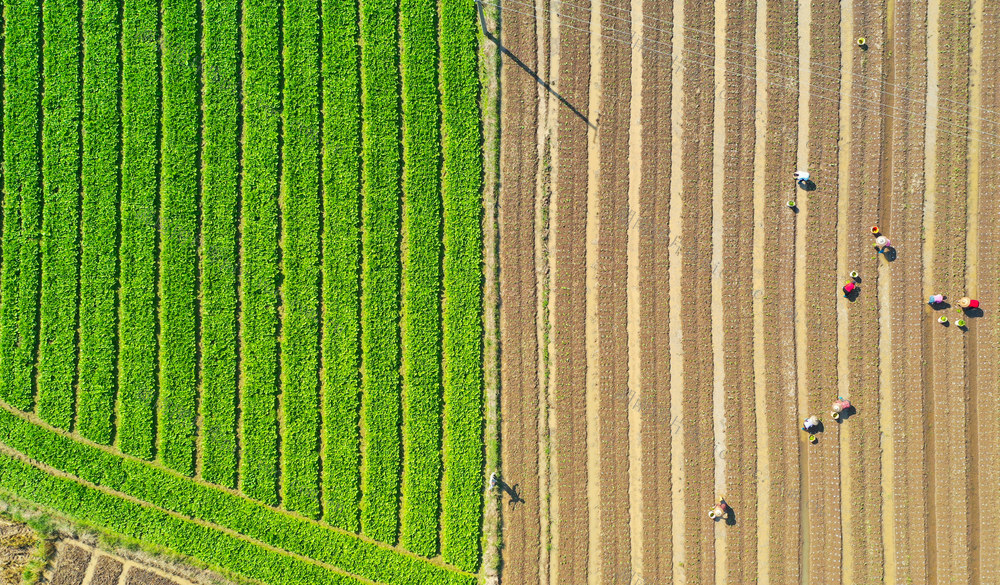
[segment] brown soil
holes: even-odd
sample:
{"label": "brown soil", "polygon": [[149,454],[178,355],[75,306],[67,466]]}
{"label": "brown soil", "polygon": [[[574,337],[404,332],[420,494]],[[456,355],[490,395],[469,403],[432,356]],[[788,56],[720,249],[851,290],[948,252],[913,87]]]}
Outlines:
{"label": "brown soil", "polygon": [[926,66],[926,0],[896,3],[892,51],[896,80],[910,90],[905,92],[896,87],[898,95],[916,99],[892,123],[892,199],[889,220],[893,245],[900,252],[890,267],[889,299],[892,346],[891,371],[883,374],[891,376],[893,423],[889,434],[894,448],[894,509],[883,512],[894,515],[895,533],[890,541],[895,545],[895,553],[885,560],[893,566],[886,569],[887,576],[895,571],[896,581],[918,585],[927,583],[929,550],[927,512],[928,444],[929,436],[925,428],[929,412],[924,403],[925,357],[922,340],[929,319],[919,301],[925,295],[922,283],[912,276],[923,272],[922,233],[925,189],[923,136],[924,108],[921,102],[927,85]]}
{"label": "brown soil", "polygon": [[639,318],[641,399],[629,401],[630,407],[639,409],[641,414],[643,539],[643,582],[669,585],[672,581],[672,530],[671,429],[669,336],[668,274],[669,262],[669,219],[671,164],[671,135],[663,129],[670,128],[672,89],[671,60],[665,53],[672,40],[669,27],[655,19],[672,21],[673,1],[644,2],[643,11],[649,26],[644,33],[644,45],[652,49],[643,52],[641,104],[640,120],[642,135],[642,171],[639,183]]}
{"label": "brown soil", "polygon": [[[713,583],[715,578],[714,523],[705,512],[716,500],[714,473],[714,432],[712,416],[705,414],[713,412],[713,361],[711,331],[711,286],[712,230],[712,147],[714,127],[714,72],[713,68],[687,63],[683,69],[684,107],[684,138],[682,152],[682,238],[681,294],[687,300],[684,320],[676,325],[682,330],[683,367],[685,372],[681,417],[684,426],[685,552],[685,571],[687,583]],[[684,26],[703,31],[714,31],[714,4],[696,0],[684,0]],[[715,49],[702,43],[694,49],[707,56],[699,58],[706,62]]]}
{"label": "brown soil", "polygon": [[[981,435],[978,445],[979,502],[996,502],[1000,497],[1000,442],[982,439],[995,431],[995,421],[984,413],[1000,412],[1000,363],[992,357],[1000,346],[1000,312],[989,310],[983,317],[969,320],[978,352],[971,354],[976,370],[977,407],[980,414],[978,428],[971,430]],[[1000,299],[1000,263],[982,260],[1000,258],[1000,147],[993,138],[981,137],[972,146],[980,148],[980,224],[978,298]],[[1000,87],[995,81],[1000,75],[1000,3],[986,1],[983,5],[983,46],[981,71],[981,105],[984,113],[978,114],[985,119],[1000,121]],[[1000,582],[1000,547],[980,544],[979,549],[979,578],[981,583]],[[980,508],[979,526],[979,543],[1000,543],[1000,508],[988,505]],[[982,131],[996,134],[1000,123],[982,123]]]}
{"label": "brown soil", "polygon": [[[504,583],[531,585],[539,580],[540,538],[538,467],[538,417],[537,350],[535,311],[534,216],[537,164],[537,84],[530,74],[505,55],[501,67],[501,129],[502,133],[499,205],[500,271],[501,421],[501,444],[502,480],[518,494],[524,503],[514,502],[508,493],[503,495],[504,546],[502,575]],[[537,67],[534,18],[512,12],[505,15],[502,36],[503,46],[532,71]],[[513,7],[522,12],[528,10],[519,5]]]}
{"label": "brown soil", "polygon": [[795,267],[795,213],[787,208],[783,202],[799,195],[790,177],[789,166],[795,159],[797,146],[798,90],[780,77],[796,78],[797,55],[797,31],[788,22],[796,20],[797,4],[794,0],[768,0],[767,5],[767,44],[772,53],[788,55],[771,58],[768,62],[767,123],[765,142],[765,177],[767,204],[763,222],[765,286],[753,293],[760,296],[763,304],[766,411],[771,481],[761,488],[769,490],[769,518],[764,519],[770,526],[768,581],[775,585],[798,582],[799,577],[799,423],[795,397],[796,387],[794,333],[794,292],[789,283]]}
{"label": "brown soil", "polygon": [[55,564],[55,570],[50,581],[51,585],[83,585],[84,579],[91,557],[91,551],[67,544],[62,547]]}
{"label": "brown soil", "polygon": [[[966,103],[968,98],[969,36],[970,1],[966,0],[942,0],[940,13],[939,94],[937,160],[927,164],[937,164],[937,183],[934,222],[935,236],[932,273],[924,276],[932,290],[949,295],[952,302],[965,294],[965,230],[966,226],[967,144],[964,129],[968,124],[968,117],[962,108],[955,108],[954,103]],[[970,581],[969,564],[970,553],[967,488],[968,461],[965,437],[969,433],[964,361],[955,357],[965,355],[965,340],[963,332],[953,325],[932,327],[931,378],[928,385],[932,390],[934,414],[934,515],[936,519],[936,580],[942,583],[964,583]],[[949,310],[950,318],[955,321],[955,310]]]}
{"label": "brown soil", "polygon": [[601,100],[597,136],[599,153],[598,190],[600,217],[598,241],[599,263],[597,267],[598,289],[599,398],[601,582],[606,585],[618,584],[629,585],[632,580],[630,558],[628,448],[628,342],[626,326],[627,233],[630,217],[627,197],[629,165],[628,155],[631,94],[631,45],[606,38],[625,38],[630,24],[621,18],[628,15],[630,0],[607,0],[601,7],[601,26],[606,39],[601,50],[600,77],[602,86],[606,88]]}
{"label": "brown soil", "polygon": [[108,556],[100,556],[97,560],[94,572],[89,585],[117,585],[120,576],[123,570],[122,563]]}
{"label": "brown soil", "polygon": [[125,585],[176,585],[176,583],[172,580],[152,572],[136,567],[132,567],[128,571],[125,577]]}
{"label": "brown soil", "polygon": [[37,539],[34,532],[24,524],[0,520],[0,584],[7,585],[20,585],[23,571],[25,566],[29,561],[37,545]]}
{"label": "brown soil", "polygon": [[[810,531],[808,551],[808,577],[810,583],[839,585],[841,581],[841,529],[840,506],[839,426],[829,417],[829,406],[836,397],[837,359],[837,302],[850,302],[835,293],[844,284],[838,276],[836,255],[839,187],[838,174],[839,105],[836,99],[819,99],[815,96],[838,96],[839,76],[834,73],[840,68],[840,7],[837,3],[813,2],[811,8],[810,76],[808,165],[815,187],[808,195],[805,238],[809,249],[796,252],[809,255],[805,267],[806,286],[805,319],[807,350],[798,363],[800,374],[804,368],[806,387],[798,390],[808,394],[809,412],[799,416],[819,415],[824,420],[824,430],[816,446],[807,445],[808,485],[808,526]],[[866,286],[861,293],[875,299],[875,286]]]}
{"label": "brown soil", "polygon": [[757,473],[756,450],[751,448],[756,442],[755,394],[746,390],[754,387],[753,356],[753,319],[749,318],[753,310],[753,247],[746,244],[753,239],[754,202],[753,183],[756,132],[753,120],[756,107],[755,54],[756,0],[727,0],[726,34],[727,42],[727,76],[726,81],[724,174],[727,179],[723,188],[723,247],[724,269],[716,277],[721,278],[723,302],[722,308],[724,357],[724,406],[726,414],[726,444],[717,446],[715,455],[725,460],[725,497],[734,510],[735,522],[725,528],[727,537],[726,580],[730,583],[753,583],[757,578],[757,546],[746,546],[757,540],[757,487],[754,479]]}
{"label": "brown soil", "polygon": [[845,507],[852,522],[844,527],[845,549],[848,545],[852,555],[844,560],[855,582],[864,583],[882,582],[883,565],[879,376],[879,365],[875,348],[879,345],[878,269],[885,260],[875,254],[871,246],[870,226],[879,225],[891,233],[891,228],[881,217],[888,219],[889,211],[881,208],[882,177],[889,175],[890,168],[882,158],[884,139],[882,118],[870,105],[881,101],[880,83],[873,81],[883,79],[883,56],[886,46],[883,25],[885,16],[882,4],[871,5],[863,0],[854,0],[854,31],[863,31],[871,49],[867,52],[850,44],[854,80],[850,110],[851,139],[847,231],[847,271],[857,270],[862,278],[863,293],[848,307],[848,326],[849,346],[842,360],[847,360],[849,398],[858,414],[847,418],[840,427],[846,438],[845,449],[841,455],[843,473],[850,475],[851,493],[845,495]]}
{"label": "brown soil", "polygon": [[553,512],[555,555],[553,566],[555,584],[578,585],[588,582],[589,518],[587,491],[586,356],[585,334],[586,278],[585,255],[587,203],[587,138],[588,122],[582,118],[588,115],[590,35],[580,29],[579,22],[568,18],[589,20],[589,11],[567,5],[560,5],[559,12],[564,15],[558,28],[558,45],[553,38],[552,51],[558,55],[552,66],[557,71],[558,82],[555,88],[571,107],[557,101],[553,164],[552,249],[554,264],[552,314],[552,393],[554,397],[555,429],[553,444]]}

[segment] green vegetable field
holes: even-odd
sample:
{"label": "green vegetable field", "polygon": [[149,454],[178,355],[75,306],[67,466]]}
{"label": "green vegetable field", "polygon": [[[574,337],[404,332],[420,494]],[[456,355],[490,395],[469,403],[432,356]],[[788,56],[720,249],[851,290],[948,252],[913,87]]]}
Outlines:
{"label": "green vegetable field", "polygon": [[220,570],[270,584],[473,584],[481,581],[484,486],[482,164],[476,13],[471,0],[128,0],[109,2],[3,0],[2,11],[0,294],[0,497],[32,503],[79,522],[193,557]]}

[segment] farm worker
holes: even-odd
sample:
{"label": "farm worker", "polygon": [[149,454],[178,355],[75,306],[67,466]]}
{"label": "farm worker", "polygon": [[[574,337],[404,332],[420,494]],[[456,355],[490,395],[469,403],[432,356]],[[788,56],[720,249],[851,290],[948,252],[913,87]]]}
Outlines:
{"label": "farm worker", "polygon": [[497,486],[497,477],[495,472],[492,472],[490,478],[490,490],[495,490]]}
{"label": "farm worker", "polygon": [[878,236],[876,239],[876,245],[884,249],[885,248],[891,247],[891,241],[884,236]]}
{"label": "farm worker", "polygon": [[799,186],[804,188],[810,180],[810,173],[803,171],[796,171],[794,174],[795,181]]}
{"label": "farm worker", "polygon": [[958,307],[962,309],[969,308],[973,309],[978,308],[980,304],[978,300],[973,299],[966,297],[964,297],[957,302]]}
{"label": "farm worker", "polygon": [[857,286],[854,282],[849,281],[843,286],[844,296],[846,297],[856,290]]}
{"label": "farm worker", "polygon": [[837,401],[834,401],[831,408],[832,410],[832,418],[839,419],[842,412],[850,408],[851,406],[850,402],[842,397],[838,397]]}
{"label": "farm worker", "polygon": [[727,518],[730,511],[728,504],[724,501],[724,497],[720,497],[718,503],[711,509],[709,513],[709,517],[713,519],[723,518]]}
{"label": "farm worker", "polygon": [[802,429],[807,432],[811,433],[818,429],[820,422],[819,418],[815,415],[805,419]]}
{"label": "farm worker", "polygon": [[946,296],[939,294],[933,294],[929,296],[929,304],[933,305],[935,304],[939,304],[943,302]]}

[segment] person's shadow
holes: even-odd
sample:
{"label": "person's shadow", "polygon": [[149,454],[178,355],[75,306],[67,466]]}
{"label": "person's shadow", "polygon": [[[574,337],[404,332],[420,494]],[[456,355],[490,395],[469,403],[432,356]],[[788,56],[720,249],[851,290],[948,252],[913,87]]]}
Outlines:
{"label": "person's shadow", "polygon": [[518,493],[518,483],[511,487],[501,479],[497,478],[497,484],[503,492],[507,494],[510,498],[509,503],[512,509],[514,509],[518,503],[525,503],[525,500]]}

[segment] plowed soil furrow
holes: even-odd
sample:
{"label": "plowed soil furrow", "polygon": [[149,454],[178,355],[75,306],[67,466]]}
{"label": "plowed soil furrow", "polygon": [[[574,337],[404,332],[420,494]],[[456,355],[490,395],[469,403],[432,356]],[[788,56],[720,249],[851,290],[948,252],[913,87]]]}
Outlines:
{"label": "plowed soil furrow", "polygon": [[586,272],[587,169],[588,155],[587,130],[590,64],[589,33],[580,29],[579,22],[568,17],[588,21],[590,13],[580,6],[560,3],[553,6],[563,17],[558,19],[558,38],[552,40],[553,68],[557,68],[558,82],[555,88],[566,102],[556,102],[556,121],[553,162],[552,247],[554,258],[552,324],[553,350],[551,358],[555,419],[552,491],[556,497],[553,508],[554,544],[553,583],[579,585],[587,582],[589,539],[589,513],[587,491],[586,356],[585,332]]}
{"label": "plowed soil furrow", "polygon": [[[817,445],[808,445],[807,454],[808,475],[809,583],[841,583],[841,552],[839,427],[829,416],[829,407],[837,392],[837,302],[851,302],[838,294],[838,288],[844,284],[838,274],[836,256],[839,182],[838,173],[839,105],[834,98],[839,92],[839,76],[831,74],[840,68],[840,6],[835,2],[812,2],[811,7],[811,75],[810,79],[808,167],[816,188],[808,192],[805,241],[808,248],[796,252],[808,256],[805,263],[806,295],[803,318],[805,322],[807,350],[798,363],[799,370],[805,369],[805,387],[798,390],[808,394],[809,412],[799,416],[818,415],[824,422],[824,430]],[[861,293],[875,299],[874,286]]]}
{"label": "plowed soil furrow", "polygon": [[722,280],[722,314],[713,316],[723,320],[724,372],[725,445],[716,446],[716,456],[725,460],[725,497],[734,510],[736,522],[726,527],[727,547],[725,580],[730,584],[755,583],[757,571],[756,546],[750,546],[757,540],[757,488],[755,480],[757,472],[756,449],[756,417],[764,413],[755,413],[755,394],[748,390],[754,387],[753,355],[753,276],[753,247],[746,244],[753,239],[754,219],[753,198],[754,152],[757,136],[753,122],[756,106],[755,54],[752,48],[755,40],[757,0],[726,0],[727,75],[724,111],[725,127],[724,175],[727,179],[723,187],[722,250],[724,269],[716,277]]}
{"label": "plowed soil furrow", "polygon": [[[528,585],[539,582],[540,542],[538,452],[538,405],[535,270],[534,229],[537,158],[537,86],[535,80],[506,55],[501,63],[501,122],[502,130],[499,204],[500,264],[501,423],[501,456],[504,482],[514,487],[525,503],[502,508],[504,541],[502,578],[504,583]],[[534,19],[525,15],[510,13],[503,15],[502,44],[531,70],[537,65],[537,44]]]}
{"label": "plowed soil furrow", "polygon": [[842,473],[848,475],[851,492],[845,494],[844,506],[851,521],[844,525],[845,548],[852,552],[844,558],[845,570],[857,583],[876,583],[882,581],[881,462],[878,343],[879,345],[878,269],[886,260],[874,253],[870,225],[884,225],[880,203],[883,167],[882,117],[879,110],[869,106],[880,101],[883,75],[883,58],[887,50],[883,28],[885,15],[882,4],[871,4],[863,0],[854,0],[853,29],[866,37],[869,49],[865,51],[852,42],[848,46],[852,54],[853,80],[850,97],[850,145],[849,200],[846,227],[848,271],[857,270],[861,278],[862,293],[848,308],[848,348],[841,360],[846,360],[848,373],[848,398],[857,411],[842,419],[841,432],[846,434],[845,450],[841,454]]}
{"label": "plowed soil furrow", "polygon": [[[683,72],[683,114],[684,134],[681,158],[682,186],[681,292],[685,309],[681,324],[684,378],[682,412],[684,461],[683,476],[685,495],[685,571],[688,584],[713,583],[715,578],[714,524],[705,511],[715,500],[713,420],[708,414],[713,411],[713,358],[711,350],[711,300],[712,166],[712,147],[714,124],[714,70],[709,67],[687,64]],[[698,0],[684,0],[684,24],[689,30],[714,31],[714,5]],[[715,51],[706,44],[699,44],[691,48],[708,57]],[[709,40],[706,33],[685,32],[689,36]]]}
{"label": "plowed soil furrow", "polygon": [[927,0],[898,2],[895,9],[892,54],[895,78],[908,89],[896,88],[896,94],[916,100],[892,122],[892,205],[889,212],[892,229],[891,240],[898,254],[890,268],[889,298],[891,336],[893,340],[890,375],[893,398],[892,428],[883,430],[894,443],[894,509],[882,512],[894,515],[895,534],[887,541],[895,545],[895,554],[886,548],[886,563],[895,563],[886,572],[896,571],[896,582],[919,584],[927,583],[928,549],[927,499],[926,482],[929,473],[926,460],[928,435],[924,425],[928,413],[924,401],[924,349],[921,340],[929,319],[919,302],[924,292],[919,275],[923,271],[922,232],[925,179],[923,139],[924,97],[927,85],[926,60]]}
{"label": "plowed soil furrow", "polygon": [[798,91],[793,82],[779,78],[795,78],[797,69],[797,33],[796,29],[797,3],[793,0],[767,0],[767,46],[774,56],[767,63],[767,122],[764,153],[766,204],[763,226],[764,286],[753,293],[762,301],[764,324],[765,401],[767,425],[770,482],[760,488],[769,490],[770,516],[763,521],[770,523],[768,581],[775,585],[798,582],[800,572],[799,507],[799,425],[797,418],[794,324],[795,320],[794,291],[790,285],[795,271],[795,212],[785,205],[786,200],[795,199],[799,194],[792,180],[790,168],[795,160],[797,147]]}
{"label": "plowed soil furrow", "polygon": [[630,561],[628,447],[628,342],[626,326],[627,230],[630,219],[628,204],[629,164],[628,156],[631,90],[631,45],[606,38],[622,38],[629,29],[628,16],[630,0],[606,0],[600,6],[602,34],[606,35],[601,52],[601,84],[604,90],[599,111],[597,137],[599,153],[598,190],[600,217],[598,240],[599,260],[597,271],[599,374],[600,502],[592,502],[591,506],[600,506],[600,582],[606,585],[619,584],[629,585],[631,580]]}
{"label": "plowed soil furrow", "polygon": [[640,376],[641,398],[633,407],[640,409],[641,417],[643,545],[643,582],[669,585],[672,581],[672,547],[681,545],[672,543],[672,522],[671,433],[672,425],[670,397],[669,315],[668,296],[670,183],[671,179],[671,115],[672,81],[670,56],[659,52],[661,47],[669,47],[673,37],[668,26],[652,19],[672,20],[673,0],[644,2],[643,13],[650,26],[644,32],[643,46],[657,50],[643,50],[641,105],[640,117],[642,138],[642,170],[639,185],[639,300]]}
{"label": "plowed soil furrow", "polygon": [[[946,294],[952,304],[965,294],[965,236],[966,220],[967,152],[964,128],[968,125],[968,116],[958,104],[968,103],[969,34],[970,0],[942,0],[940,13],[939,98],[936,160],[926,164],[937,164],[932,273],[924,276],[930,292]],[[936,519],[936,578],[939,583],[969,583],[969,557],[967,489],[967,397],[963,356],[965,351],[964,332],[955,325],[945,327],[933,322],[931,337],[931,378],[928,382],[933,397],[935,489],[933,515]],[[953,323],[957,318],[954,309],[932,311],[933,319],[946,312]]]}
{"label": "plowed soil furrow", "polygon": [[[978,447],[979,501],[988,503],[1000,500],[1000,442],[986,439],[994,432],[995,420],[986,414],[1000,411],[1000,363],[994,358],[1000,351],[1000,314],[992,307],[986,307],[982,317],[970,320],[972,333],[976,338],[977,353],[969,355],[975,361],[978,397],[979,425],[971,431],[980,433]],[[990,259],[1000,258],[1000,144],[987,137],[979,137],[971,146],[980,148],[979,186],[980,193],[978,299],[1000,299],[1000,264]],[[986,1],[983,6],[983,42],[981,71],[981,111],[976,113],[984,119],[983,132],[995,133],[1000,124],[984,122],[1000,119],[1000,85],[995,82],[1000,76],[1000,3]],[[995,505],[980,506],[978,525],[972,528],[979,531],[979,578],[981,583],[1000,583],[1000,548],[994,544],[1000,542],[1000,510]]]}

